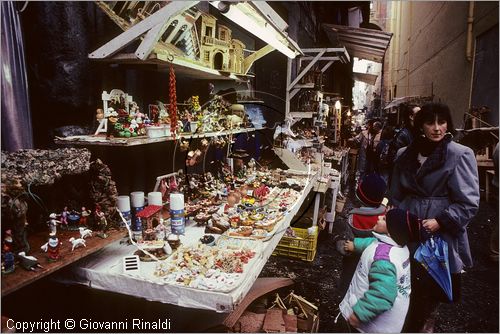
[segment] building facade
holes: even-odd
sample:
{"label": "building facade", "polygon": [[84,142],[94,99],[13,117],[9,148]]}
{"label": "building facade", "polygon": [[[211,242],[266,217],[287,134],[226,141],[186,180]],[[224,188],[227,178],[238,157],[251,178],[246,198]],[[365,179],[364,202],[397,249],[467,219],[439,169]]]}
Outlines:
{"label": "building facade", "polygon": [[439,101],[448,104],[452,111],[454,121],[457,128],[462,127],[466,113],[473,107],[485,106],[491,110],[485,117],[485,121],[498,127],[498,1],[467,2],[429,1],[388,1],[385,6],[373,6],[381,12],[373,14],[379,17],[386,15],[386,30],[394,34],[389,48],[386,54],[385,75],[383,86],[384,99],[387,103],[393,98],[413,95],[432,96],[434,101]]}

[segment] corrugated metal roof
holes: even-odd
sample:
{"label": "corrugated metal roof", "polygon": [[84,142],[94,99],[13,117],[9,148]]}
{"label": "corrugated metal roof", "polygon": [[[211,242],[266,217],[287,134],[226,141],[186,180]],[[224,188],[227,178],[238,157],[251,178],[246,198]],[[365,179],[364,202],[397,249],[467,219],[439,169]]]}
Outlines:
{"label": "corrugated metal roof", "polygon": [[392,37],[392,33],[383,32],[383,31],[362,28],[358,28],[324,23],[322,25],[331,43],[341,46],[345,46],[351,56],[373,61],[381,63]]}

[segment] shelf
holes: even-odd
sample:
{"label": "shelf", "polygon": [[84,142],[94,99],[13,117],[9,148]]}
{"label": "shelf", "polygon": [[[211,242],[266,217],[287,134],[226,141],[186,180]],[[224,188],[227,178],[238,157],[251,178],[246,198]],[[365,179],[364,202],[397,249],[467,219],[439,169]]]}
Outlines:
{"label": "shelf", "polygon": [[293,89],[314,89],[315,85],[314,83],[306,83],[304,84],[297,84],[293,86]]}
{"label": "shelf", "polygon": [[62,137],[56,137],[53,141],[57,144],[93,145],[123,147],[135,146],[156,143],[172,141],[179,139],[203,138],[235,134],[253,132],[262,128],[244,128],[246,129],[230,130],[215,132],[194,134],[190,133],[184,133],[175,138],[171,137],[149,138],[145,136],[132,138],[107,138],[103,135],[85,135]]}
{"label": "shelf", "polygon": [[104,247],[120,239],[126,235],[124,231],[114,230],[107,231],[108,238],[104,239],[94,236],[86,239],[86,247],[75,249],[72,253],[71,248],[71,243],[67,240],[71,237],[79,237],[79,231],[70,231],[58,229],[58,238],[62,242],[60,254],[62,258],[57,261],[53,262],[48,261],[46,253],[42,252],[40,247],[47,242],[48,233],[44,232],[40,232],[29,236],[29,243],[32,250],[29,255],[36,257],[43,268],[36,271],[28,271],[17,265],[14,272],[6,275],[2,275],[2,297],[7,295],[72,263],[86,256],[94,253],[100,250]]}
{"label": "shelf", "polygon": [[[252,75],[235,74],[228,72],[221,71],[205,67],[191,60],[176,56],[172,62],[176,75],[181,75],[184,77],[194,78],[204,80],[231,80],[241,82],[246,82],[248,77],[252,77]],[[138,65],[142,66],[147,65],[155,65],[157,71],[169,72],[169,67],[171,62],[166,58],[168,57],[160,52],[158,53],[153,52],[146,60],[141,60],[133,53],[121,53],[109,58],[101,59],[92,59],[95,61],[114,64],[127,65]]]}
{"label": "shelf", "polygon": [[238,100],[237,103],[240,104],[263,104],[266,103],[262,100]]}
{"label": "shelf", "polygon": [[313,116],[313,112],[290,112],[289,115],[293,118],[312,118]]}
{"label": "shelf", "polygon": [[[288,116],[291,112],[291,101],[300,90],[305,89],[315,89],[315,83],[300,83],[309,71],[318,71],[323,74],[336,60],[345,63],[350,62],[350,58],[345,46],[341,48],[310,48],[302,49],[304,56],[296,58],[295,64],[293,64],[292,60],[288,58],[287,71],[285,104],[285,115]],[[302,61],[307,62],[308,65],[302,66]],[[327,62],[322,64],[321,62]]]}
{"label": "shelf", "polygon": [[[232,4],[230,11],[221,11],[215,2],[210,4],[224,17],[266,43],[262,48],[245,57],[241,50],[246,47],[239,40],[241,47],[233,45],[233,40],[219,40],[214,33],[220,23],[213,27],[202,19],[209,14],[216,22],[217,18],[196,7],[199,1],[171,1],[156,8],[156,3],[152,7],[147,4],[134,14],[137,2],[130,2],[115,9],[116,2],[96,1],[97,6],[124,31],[88,55],[90,59],[118,62],[142,64],[155,64],[168,69],[172,63],[182,75],[198,79],[246,81],[251,75],[246,75],[254,62],[275,50],[279,51],[292,58],[297,54],[302,54],[301,50],[285,31],[288,26],[274,10],[264,2],[260,3],[246,2]],[[234,49],[235,61],[230,67],[228,63],[221,64],[221,68],[231,68],[235,73],[207,68],[207,64],[214,64],[214,49],[218,51],[231,53]],[[134,53],[117,54],[136,40],[141,42]],[[203,34],[205,23],[214,29],[209,34]],[[178,45],[184,45],[185,51],[179,49]],[[231,36],[231,30],[226,26],[228,30]]]}

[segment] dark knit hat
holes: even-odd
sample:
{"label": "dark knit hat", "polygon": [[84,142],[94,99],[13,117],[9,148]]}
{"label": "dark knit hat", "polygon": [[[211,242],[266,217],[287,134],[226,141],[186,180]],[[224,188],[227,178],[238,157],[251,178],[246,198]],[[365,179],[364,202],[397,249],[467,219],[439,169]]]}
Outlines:
{"label": "dark knit hat", "polygon": [[386,214],[386,224],[389,234],[394,241],[399,245],[403,246],[412,241],[420,241],[420,235],[421,231],[420,224],[418,217],[412,214],[407,211],[396,208],[389,210]]}
{"label": "dark knit hat", "polygon": [[376,173],[372,173],[367,175],[362,178],[356,190],[356,195],[359,200],[366,206],[372,207],[376,207],[380,206],[383,200],[386,189],[386,184],[384,180]]}

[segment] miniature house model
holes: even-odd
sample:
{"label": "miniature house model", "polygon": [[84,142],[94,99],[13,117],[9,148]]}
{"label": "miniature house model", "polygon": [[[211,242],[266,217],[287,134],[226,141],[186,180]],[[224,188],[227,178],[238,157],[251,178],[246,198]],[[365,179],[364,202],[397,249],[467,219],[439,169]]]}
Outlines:
{"label": "miniature house model", "polygon": [[162,206],[152,205],[148,205],[141,211],[137,213],[137,217],[142,220],[146,220],[146,230],[143,231],[144,236],[144,240],[156,240],[156,234],[154,230],[154,227],[159,224],[161,215]]}
{"label": "miniature house model", "polygon": [[177,15],[171,22],[166,30],[163,34],[161,40],[166,43],[171,43],[183,51],[189,59],[197,59],[200,55],[199,44],[198,37],[196,33],[195,24],[201,13],[194,6],[193,8],[188,9],[181,14]]}
{"label": "miniature house model", "polygon": [[197,22],[197,29],[200,34],[200,61],[206,66],[218,70],[236,73],[243,73],[243,58],[244,60],[243,50],[245,46],[241,41],[231,38],[231,30],[227,27],[216,23],[217,19],[210,14],[202,13]]}

